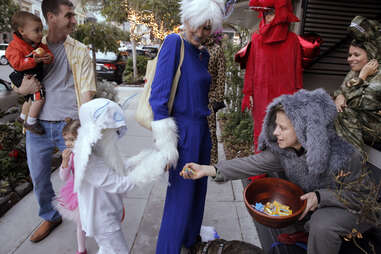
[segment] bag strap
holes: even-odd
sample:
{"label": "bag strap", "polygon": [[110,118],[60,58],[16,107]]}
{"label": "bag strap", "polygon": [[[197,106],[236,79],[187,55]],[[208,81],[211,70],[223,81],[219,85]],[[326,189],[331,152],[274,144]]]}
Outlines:
{"label": "bag strap", "polygon": [[169,114],[170,116],[172,113],[173,105],[177,89],[179,80],[181,75],[181,67],[183,62],[184,56],[184,42],[182,36],[179,34],[181,40],[181,44],[180,55],[179,64],[175,75],[173,80],[171,90],[170,97],[168,102],[168,106]]}

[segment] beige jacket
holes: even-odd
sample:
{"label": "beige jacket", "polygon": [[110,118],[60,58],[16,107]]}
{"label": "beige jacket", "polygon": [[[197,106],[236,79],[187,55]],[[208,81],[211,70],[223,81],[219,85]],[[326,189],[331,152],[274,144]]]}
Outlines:
{"label": "beige jacket", "polygon": [[[93,92],[95,95],[96,89],[96,78],[92,62],[90,55],[89,50],[85,45],[67,35],[64,45],[69,64],[73,74],[74,83],[77,100],[77,104],[79,108],[83,102],[81,100],[83,94],[87,92]],[[42,43],[47,44],[46,36],[42,39]]]}

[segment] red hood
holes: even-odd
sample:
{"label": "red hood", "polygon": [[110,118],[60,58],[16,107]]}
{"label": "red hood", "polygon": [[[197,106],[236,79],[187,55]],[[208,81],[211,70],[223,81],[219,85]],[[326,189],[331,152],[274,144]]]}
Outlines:
{"label": "red hood", "polygon": [[[290,0],[250,0],[249,5],[251,8],[259,12],[259,18],[262,19],[259,26],[259,32],[264,38],[264,43],[270,43],[282,41],[286,39],[288,33],[289,27],[289,23],[294,22],[299,22],[299,20],[293,13],[292,4]],[[265,24],[263,12],[267,8],[275,8],[275,17],[271,23]]]}

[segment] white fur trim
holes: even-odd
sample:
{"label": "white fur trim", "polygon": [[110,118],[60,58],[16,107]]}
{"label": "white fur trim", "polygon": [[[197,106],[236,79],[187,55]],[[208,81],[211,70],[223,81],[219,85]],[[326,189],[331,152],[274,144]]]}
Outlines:
{"label": "white fur trim", "polygon": [[174,167],[177,165],[178,156],[177,143],[178,139],[177,132],[177,127],[175,122],[172,117],[159,120],[151,122],[153,136],[155,145],[159,152],[160,156],[165,164]]}
{"label": "white fur trim", "polygon": [[[127,160],[127,164],[131,167],[133,163],[137,162],[137,163],[133,170],[128,175],[130,181],[135,185],[140,186],[145,184],[150,183],[159,179],[163,176],[165,172],[166,162],[164,157],[159,151],[155,150],[144,150],[136,156],[132,158],[132,161]],[[135,159],[141,159],[138,163]]]}
{"label": "white fur trim", "polygon": [[140,152],[140,153],[136,155],[131,157],[124,161],[126,169],[128,169],[135,168],[142,160],[155,152],[157,150],[151,149],[146,149]]}
{"label": "white fur trim", "polygon": [[181,20],[183,24],[186,20],[192,28],[196,29],[205,23],[205,22],[210,21],[212,26],[212,32],[216,31],[222,27],[223,17],[225,11],[224,0],[182,0],[180,8],[181,12]]}
{"label": "white fur trim", "polygon": [[74,147],[73,151],[75,155],[74,164],[75,171],[74,188],[74,192],[78,191],[81,183],[83,180],[85,174],[85,170],[93,147],[97,141],[101,138],[102,134],[101,135],[101,130],[94,125],[89,123],[88,128],[79,127],[78,134]]}

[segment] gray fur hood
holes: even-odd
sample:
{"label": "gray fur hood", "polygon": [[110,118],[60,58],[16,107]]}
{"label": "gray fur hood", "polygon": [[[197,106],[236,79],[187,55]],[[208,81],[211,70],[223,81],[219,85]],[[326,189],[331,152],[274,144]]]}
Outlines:
{"label": "gray fur hood", "polygon": [[[333,182],[330,178],[340,170],[347,167],[355,150],[352,146],[337,135],[334,128],[334,122],[337,112],[333,101],[326,91],[319,89],[313,91],[309,91],[302,89],[292,95],[283,95],[275,99],[267,108],[267,112],[264,121],[261,134],[259,138],[259,150],[270,149],[273,153],[278,154],[283,167],[285,168],[286,176],[292,181],[300,185],[306,191],[310,191]],[[297,156],[294,149],[288,148],[282,149],[278,146],[276,137],[273,134],[275,127],[275,120],[276,114],[273,108],[281,103],[286,114],[293,124],[297,138],[306,151],[305,155],[301,156]]]}

